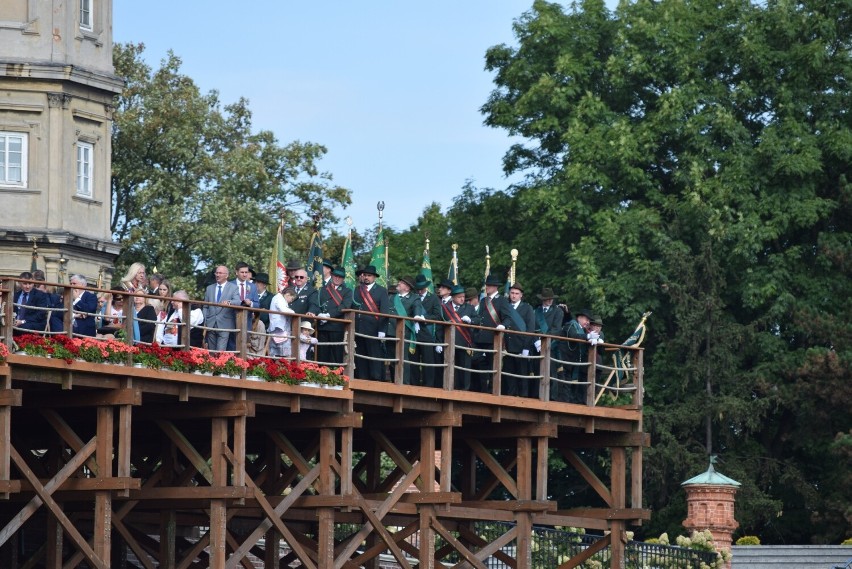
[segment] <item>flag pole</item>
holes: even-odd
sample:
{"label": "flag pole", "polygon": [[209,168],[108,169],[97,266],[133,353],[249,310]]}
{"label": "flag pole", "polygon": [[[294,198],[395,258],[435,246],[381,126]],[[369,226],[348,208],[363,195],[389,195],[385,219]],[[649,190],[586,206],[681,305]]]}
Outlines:
{"label": "flag pole", "polygon": [[519,253],[517,249],[512,249],[510,253],[511,255],[512,263],[510,273],[510,281],[511,285],[514,285],[516,281],[516,264]]}

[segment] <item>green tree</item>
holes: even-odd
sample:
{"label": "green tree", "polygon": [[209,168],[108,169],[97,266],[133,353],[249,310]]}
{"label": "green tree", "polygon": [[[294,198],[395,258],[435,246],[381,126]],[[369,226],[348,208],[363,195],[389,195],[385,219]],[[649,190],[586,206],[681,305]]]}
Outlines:
{"label": "green tree", "polygon": [[113,212],[111,228],[122,249],[117,263],[120,267],[139,260],[171,277],[184,277],[184,283],[191,283],[215,264],[233,265],[241,259],[256,267],[266,266],[279,220],[285,220],[295,258],[303,256],[310,235],[311,215],[320,214],[326,220],[334,221],[333,208],[351,203],[349,191],[333,184],[331,175],[320,171],[318,164],[327,149],[316,143],[294,142],[281,146],[270,131],[253,131],[251,112],[245,99],[223,106],[215,90],[205,94],[180,70],[181,60],[170,52],[155,71],[142,60],[144,45],[116,44],[114,51],[115,73],[126,80],[126,88],[116,100],[113,136]]}
{"label": "green tree", "polygon": [[[737,511],[744,532],[760,535],[764,542],[836,542],[849,527],[850,481],[850,315],[850,190],[847,178],[852,150],[849,79],[852,20],[847,5],[823,1],[750,3],[744,0],[673,0],[624,2],[611,14],[600,0],[583,0],[569,9],[540,0],[514,24],[518,47],[499,45],[488,50],[485,67],[495,72],[495,89],[483,109],[488,124],[526,139],[509,150],[503,163],[507,173],[525,172],[527,181],[512,191],[514,242],[555,264],[537,267],[539,280],[591,305],[607,319],[608,338],[626,336],[642,311],[653,309],[646,359],[646,415],[653,442],[646,465],[646,498],[655,515],[645,532],[675,531],[685,514],[679,483],[706,468],[708,453],[721,454],[723,472],[743,483]],[[483,216],[478,223],[499,223]]]}

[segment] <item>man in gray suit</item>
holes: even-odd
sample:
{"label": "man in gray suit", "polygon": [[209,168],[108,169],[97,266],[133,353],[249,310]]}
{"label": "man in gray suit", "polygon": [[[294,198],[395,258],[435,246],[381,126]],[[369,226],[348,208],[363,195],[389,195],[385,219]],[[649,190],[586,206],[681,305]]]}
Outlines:
{"label": "man in gray suit", "polygon": [[238,286],[228,281],[229,271],[226,266],[218,266],[214,272],[215,282],[207,287],[205,294],[205,302],[214,303],[209,305],[205,305],[203,309],[204,317],[204,325],[212,329],[207,331],[207,348],[212,351],[226,351],[229,334],[228,330],[236,329],[236,318],[235,311],[230,305],[239,305],[241,301]]}

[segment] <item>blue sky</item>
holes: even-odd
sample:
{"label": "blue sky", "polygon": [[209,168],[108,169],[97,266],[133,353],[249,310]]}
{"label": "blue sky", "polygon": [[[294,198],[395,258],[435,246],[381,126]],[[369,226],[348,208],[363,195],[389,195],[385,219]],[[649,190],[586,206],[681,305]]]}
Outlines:
{"label": "blue sky", "polygon": [[[224,104],[248,97],[256,129],[272,130],[282,144],[295,140],[323,143],[329,151],[319,166],[333,175],[335,183],[352,189],[353,205],[340,216],[352,215],[356,229],[365,230],[377,222],[376,202],[385,201],[384,222],[398,229],[408,228],[429,203],[436,201],[447,207],[469,178],[478,187],[504,188],[511,182],[503,176],[501,158],[512,142],[505,132],[485,127],[479,110],[493,88],[492,75],[483,69],[486,48],[501,43],[513,43],[512,22],[531,6],[533,0],[441,0],[423,4],[390,0],[350,2],[270,0],[227,2],[219,0],[148,0],[144,2],[121,0],[114,3],[114,41],[145,43],[147,61],[155,67],[170,48],[183,60],[183,69],[204,91],[217,89]],[[346,230],[342,220],[337,229]]]}

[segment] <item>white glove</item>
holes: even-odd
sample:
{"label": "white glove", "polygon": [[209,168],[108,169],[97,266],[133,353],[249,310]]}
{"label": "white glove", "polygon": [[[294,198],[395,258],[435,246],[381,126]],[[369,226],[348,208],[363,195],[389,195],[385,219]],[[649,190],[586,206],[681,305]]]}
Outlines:
{"label": "white glove", "polygon": [[505,326],[501,324],[496,326],[496,330],[505,330]]}
{"label": "white glove", "polygon": [[438,354],[442,354],[443,350],[443,347],[441,346],[435,346],[435,350]]}
{"label": "white glove", "polygon": [[420,331],[420,326],[418,323],[414,323],[414,328],[415,334],[419,333]]}
{"label": "white glove", "polygon": [[534,345],[537,351],[540,352],[541,350],[541,346],[542,344],[540,339],[534,342]]}
{"label": "white glove", "polygon": [[330,314],[328,313],[321,313],[317,315],[319,316],[317,317],[324,318],[330,318]]}
{"label": "white glove", "polygon": [[310,340],[310,344],[313,345],[317,345],[318,343],[318,339],[316,338],[311,338]]}
{"label": "white glove", "polygon": [[522,356],[529,356],[529,350],[527,349],[525,349],[521,351]]}
{"label": "white glove", "polygon": [[425,320],[425,317],[422,315],[415,315],[413,318],[416,320]]}
{"label": "white glove", "polygon": [[461,320],[466,323],[470,323],[471,321],[470,317],[466,315],[465,315],[461,317]]}
{"label": "white glove", "polygon": [[386,333],[382,331],[379,331],[377,334],[378,338],[384,338],[386,337]]}

